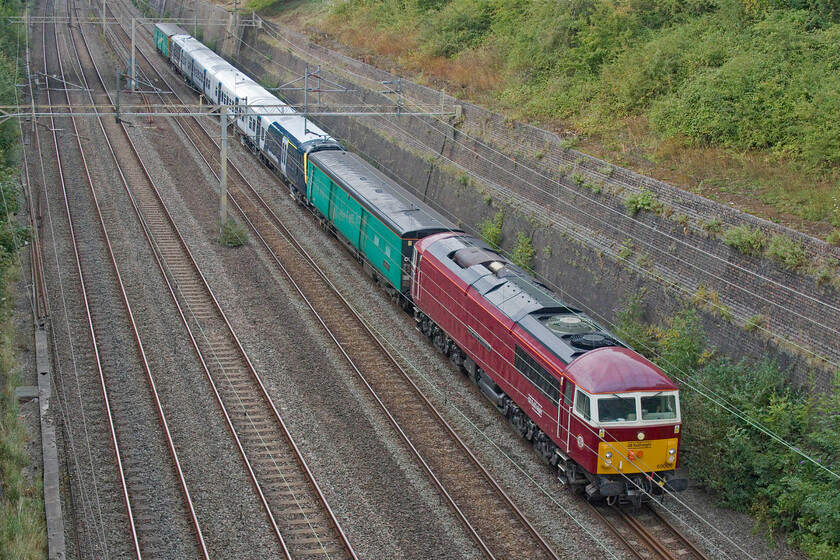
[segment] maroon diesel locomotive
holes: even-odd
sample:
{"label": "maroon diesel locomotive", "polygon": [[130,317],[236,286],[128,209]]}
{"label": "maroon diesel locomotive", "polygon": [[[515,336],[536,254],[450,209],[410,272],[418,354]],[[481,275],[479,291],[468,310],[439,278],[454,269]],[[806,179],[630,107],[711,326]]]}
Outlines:
{"label": "maroon diesel locomotive", "polygon": [[685,489],[688,481],[675,475],[678,464],[681,419],[678,388],[659,368],[632,350],[584,314],[561,301],[554,293],[481,241],[461,233],[441,233],[416,242],[412,266],[412,296],[418,328],[473,379],[488,398],[532,444],[545,461],[557,467],[559,480],[591,498],[638,503],[650,496]]}

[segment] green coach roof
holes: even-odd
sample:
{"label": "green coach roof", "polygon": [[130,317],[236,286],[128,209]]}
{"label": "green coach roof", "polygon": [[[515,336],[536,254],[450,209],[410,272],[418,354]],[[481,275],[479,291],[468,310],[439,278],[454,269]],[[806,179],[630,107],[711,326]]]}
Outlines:
{"label": "green coach roof", "polygon": [[358,156],[349,152],[332,150],[319,152],[309,155],[309,160],[335,182],[343,188],[370,212],[403,238],[414,238],[438,231],[460,231],[455,225]]}

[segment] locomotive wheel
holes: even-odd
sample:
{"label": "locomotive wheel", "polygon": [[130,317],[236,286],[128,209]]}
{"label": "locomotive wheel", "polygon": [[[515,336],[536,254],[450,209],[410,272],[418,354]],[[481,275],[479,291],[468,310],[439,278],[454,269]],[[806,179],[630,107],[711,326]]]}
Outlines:
{"label": "locomotive wheel", "polygon": [[514,428],[524,437],[528,440],[529,424],[526,416],[520,408],[517,407],[511,411],[510,417],[510,421]]}
{"label": "locomotive wheel", "polygon": [[542,460],[547,464],[556,464],[556,452],[557,448],[556,446],[545,433],[538,429],[533,439],[535,451],[539,454]]}
{"label": "locomotive wheel", "polygon": [[450,360],[460,371],[463,367],[465,356],[461,349],[453,345],[450,355]]}
{"label": "locomotive wheel", "polygon": [[435,345],[438,350],[445,355],[449,355],[449,341],[447,336],[442,332],[438,332],[435,337],[434,340]]}

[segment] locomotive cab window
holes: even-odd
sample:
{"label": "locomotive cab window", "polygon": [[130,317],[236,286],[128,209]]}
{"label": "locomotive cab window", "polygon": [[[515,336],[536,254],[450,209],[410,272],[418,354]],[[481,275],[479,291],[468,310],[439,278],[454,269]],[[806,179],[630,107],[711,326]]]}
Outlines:
{"label": "locomotive cab window", "polygon": [[622,396],[617,394],[609,397],[602,397],[598,399],[598,421],[602,423],[613,422],[632,422],[637,420],[637,413],[636,409],[637,399],[633,396]]}
{"label": "locomotive cab window", "polygon": [[578,389],[575,396],[575,413],[583,417],[587,421],[591,421],[591,416],[590,399],[589,395]]}
{"label": "locomotive cab window", "polygon": [[641,399],[641,408],[642,420],[675,420],[677,417],[677,403],[675,394],[657,394],[653,396],[643,396]]}

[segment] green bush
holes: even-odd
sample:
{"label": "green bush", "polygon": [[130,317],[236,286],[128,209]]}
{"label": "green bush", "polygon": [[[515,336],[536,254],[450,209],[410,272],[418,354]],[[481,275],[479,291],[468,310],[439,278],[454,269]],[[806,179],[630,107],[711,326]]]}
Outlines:
{"label": "green bush", "polygon": [[726,231],[723,237],[723,242],[745,254],[756,256],[762,253],[765,243],[765,237],[762,231],[757,228],[753,229],[746,225],[742,225],[733,227]]}
{"label": "green bush", "polygon": [[[614,127],[626,116],[642,116],[658,134],[691,144],[730,147],[738,150],[763,149],[817,166],[831,167],[840,163],[840,29],[836,0],[629,0],[619,3],[608,0],[570,0],[562,3],[543,0],[349,0],[333,3],[333,18],[350,26],[379,26],[392,32],[409,31],[405,49],[454,58],[470,52],[488,55],[503,84],[494,92],[502,103],[519,114],[541,120],[567,118],[584,134]],[[562,140],[562,147],[575,147],[577,136]]]}
{"label": "green bush", "polygon": [[770,240],[766,250],[766,254],[772,257],[788,269],[797,269],[806,265],[808,261],[806,252],[801,242],[793,239],[785,235],[774,235]]}
{"label": "green bush", "polygon": [[488,0],[461,0],[449,4],[427,20],[425,35],[428,42],[428,50],[432,55],[450,57],[466,49],[479,45],[489,31],[493,21],[493,3]]}
{"label": "green bush", "polygon": [[279,2],[279,0],[248,0],[245,5],[244,10],[252,12],[260,12],[270,7]]}
{"label": "green bush", "polygon": [[635,216],[639,211],[644,210],[656,213],[662,212],[664,206],[662,202],[656,199],[654,195],[649,191],[644,189],[639,192],[630,194],[624,201],[624,205],[630,215]]}
{"label": "green bush", "polygon": [[[38,559],[46,557],[46,531],[44,526],[42,492],[30,485],[24,473],[28,462],[27,450],[28,436],[25,428],[18,417],[18,407],[14,392],[20,380],[12,359],[12,325],[6,319],[0,326],[2,333],[0,337],[0,379],[4,379],[4,384],[0,389],[0,489],[0,548],[3,552],[3,558]],[[1,305],[4,317],[10,317],[8,302]],[[10,289],[2,292],[7,302],[12,301]],[[8,269],[2,272],[4,276],[9,273]]]}
{"label": "green bush", "polygon": [[622,260],[627,260],[632,255],[635,248],[630,238],[626,238],[622,243],[621,247],[618,254],[618,258]]}
{"label": "green bush", "polygon": [[[671,75],[671,81],[653,80],[664,87],[652,85],[650,119],[653,128],[665,136],[682,136],[699,145],[719,145],[740,149],[765,149],[802,159],[816,165],[829,165],[840,162],[840,145],[837,141],[840,128],[840,79],[834,69],[840,50],[837,26],[818,21],[813,12],[794,10],[768,12],[755,21],[733,27],[720,27],[726,14],[722,12],[709,17],[697,31],[695,44],[672,56],[680,59],[673,65],[681,71]],[[701,49],[710,49],[711,59],[696,61]]]}
{"label": "green bush", "polygon": [[710,218],[703,221],[701,225],[706,232],[708,236],[713,237],[719,233],[721,228],[721,224],[719,220],[715,218]]}
{"label": "green bush", "polygon": [[[722,505],[757,516],[768,525],[769,531],[783,530],[813,558],[840,558],[840,483],[816,465],[799,455],[798,450],[834,470],[840,458],[840,399],[836,396],[812,397],[788,388],[784,374],[775,363],[766,362],[756,365],[719,360],[693,374],[690,385],[717,388],[734,409],[797,447],[792,449],[778,443],[753,426],[746,424],[693,389],[683,387],[681,398],[686,422],[683,439],[685,464],[694,479],[710,488]],[[715,457],[726,457],[725,461],[714,461]]]}
{"label": "green bush", "polygon": [[[18,270],[18,249],[28,237],[29,229],[20,225],[14,216],[18,210],[19,170],[13,167],[19,156],[18,124],[14,118],[0,124],[0,222],[0,379],[2,383],[0,387],[0,558],[27,559],[46,558],[46,531],[44,525],[42,495],[37,483],[33,488],[26,477],[28,434],[18,416],[18,405],[13,391],[20,382],[18,369],[14,360],[13,325],[11,320],[13,308],[13,291],[11,286]],[[0,29],[0,103],[11,105],[16,103],[15,84],[19,82],[18,51],[26,45],[24,26],[7,22]],[[20,16],[24,3],[7,2],[0,6],[0,13],[7,18]]]}
{"label": "green bush", "polygon": [[654,359],[656,354],[656,330],[646,323],[643,303],[645,290],[638,290],[627,294],[621,308],[617,309],[613,327],[617,336],[638,352],[650,359]]}
{"label": "green bush", "polygon": [[749,332],[754,332],[762,326],[764,322],[764,318],[762,314],[757,314],[750,317],[747,321],[745,325],[745,329]]}
{"label": "green bush", "polygon": [[502,210],[499,210],[494,216],[483,221],[478,224],[478,228],[482,239],[492,247],[497,249],[500,248],[502,239],[502,228],[504,217]]}
{"label": "green bush", "polygon": [[529,272],[533,273],[533,259],[535,255],[532,239],[520,230],[517,235],[517,241],[511,256],[511,261],[516,265]]}

